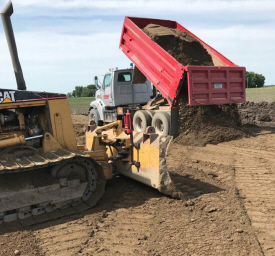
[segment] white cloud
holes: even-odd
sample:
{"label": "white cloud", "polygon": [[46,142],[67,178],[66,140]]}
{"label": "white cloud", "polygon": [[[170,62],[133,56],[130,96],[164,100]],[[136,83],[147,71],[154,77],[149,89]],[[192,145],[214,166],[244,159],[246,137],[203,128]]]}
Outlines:
{"label": "white cloud", "polygon": [[164,10],[179,12],[186,11],[199,12],[212,11],[210,12],[223,11],[238,11],[244,8],[246,12],[257,11],[273,11],[269,8],[275,8],[275,4],[273,0],[261,0],[263,1],[255,0],[230,0],[226,1],[222,0],[184,0],[186,1],[178,0],[171,1],[163,0],[137,0],[133,1],[129,0],[83,0],[59,0],[54,2],[50,1],[32,0],[19,0],[15,3],[22,6],[35,6],[44,7],[52,9],[57,9],[92,8],[116,10],[127,10],[132,9],[139,10],[143,10],[147,7],[152,7],[155,11]]}
{"label": "white cloud", "polygon": [[[49,16],[54,15],[67,15],[71,16],[80,15],[88,15],[90,16],[103,15],[107,16],[112,15],[131,15],[135,16],[140,15],[151,15],[156,16],[165,14],[192,15],[200,14],[205,15],[215,15],[221,17],[231,15],[233,19],[238,17],[243,19],[252,18],[256,20],[261,19],[265,20],[274,17],[275,5],[275,0],[219,0],[176,0],[172,1],[162,0],[81,0],[60,0],[56,1],[42,0],[18,0],[14,2],[14,7],[20,9],[20,13],[27,13],[32,16],[38,15],[42,13]],[[4,6],[7,0],[0,0],[0,6]],[[39,14],[37,11],[33,11],[33,8],[39,9]]]}

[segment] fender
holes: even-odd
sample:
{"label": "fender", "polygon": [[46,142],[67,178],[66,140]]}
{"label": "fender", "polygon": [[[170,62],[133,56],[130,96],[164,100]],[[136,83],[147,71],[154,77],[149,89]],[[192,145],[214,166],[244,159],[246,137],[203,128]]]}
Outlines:
{"label": "fender", "polygon": [[104,118],[105,105],[101,99],[97,99],[93,101],[90,104],[89,112],[92,109],[96,109],[98,112],[100,117],[100,121],[101,119],[103,122]]}

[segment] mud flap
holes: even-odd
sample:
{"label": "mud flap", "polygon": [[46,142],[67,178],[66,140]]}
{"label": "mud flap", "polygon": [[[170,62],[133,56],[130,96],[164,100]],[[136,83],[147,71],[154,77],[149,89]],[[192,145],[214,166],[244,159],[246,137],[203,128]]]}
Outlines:
{"label": "mud flap", "polygon": [[166,162],[166,158],[167,150],[169,146],[172,141],[172,136],[160,136],[156,134],[149,134],[137,133],[134,137],[134,143],[141,145],[138,149],[134,148],[134,161],[141,163],[139,168],[133,165],[130,165],[130,161],[121,161],[117,163],[117,171],[123,175],[138,181],[152,187],[157,189],[162,193],[173,197],[178,199],[182,199],[182,193],[177,190],[175,185],[171,178],[167,168]]}

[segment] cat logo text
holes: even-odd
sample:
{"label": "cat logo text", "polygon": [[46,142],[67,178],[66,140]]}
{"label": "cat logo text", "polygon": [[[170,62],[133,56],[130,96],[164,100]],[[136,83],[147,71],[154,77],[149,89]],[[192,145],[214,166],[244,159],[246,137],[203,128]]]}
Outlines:
{"label": "cat logo text", "polygon": [[0,92],[0,103],[11,103],[15,102],[15,91],[4,91]]}

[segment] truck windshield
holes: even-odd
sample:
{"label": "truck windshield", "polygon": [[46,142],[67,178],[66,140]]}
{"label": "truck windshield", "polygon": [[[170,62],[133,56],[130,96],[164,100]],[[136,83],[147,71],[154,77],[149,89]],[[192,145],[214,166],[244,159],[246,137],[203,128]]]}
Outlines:
{"label": "truck windshield", "polygon": [[122,72],[118,74],[118,77],[117,82],[130,82],[132,79],[131,73],[129,72]]}

